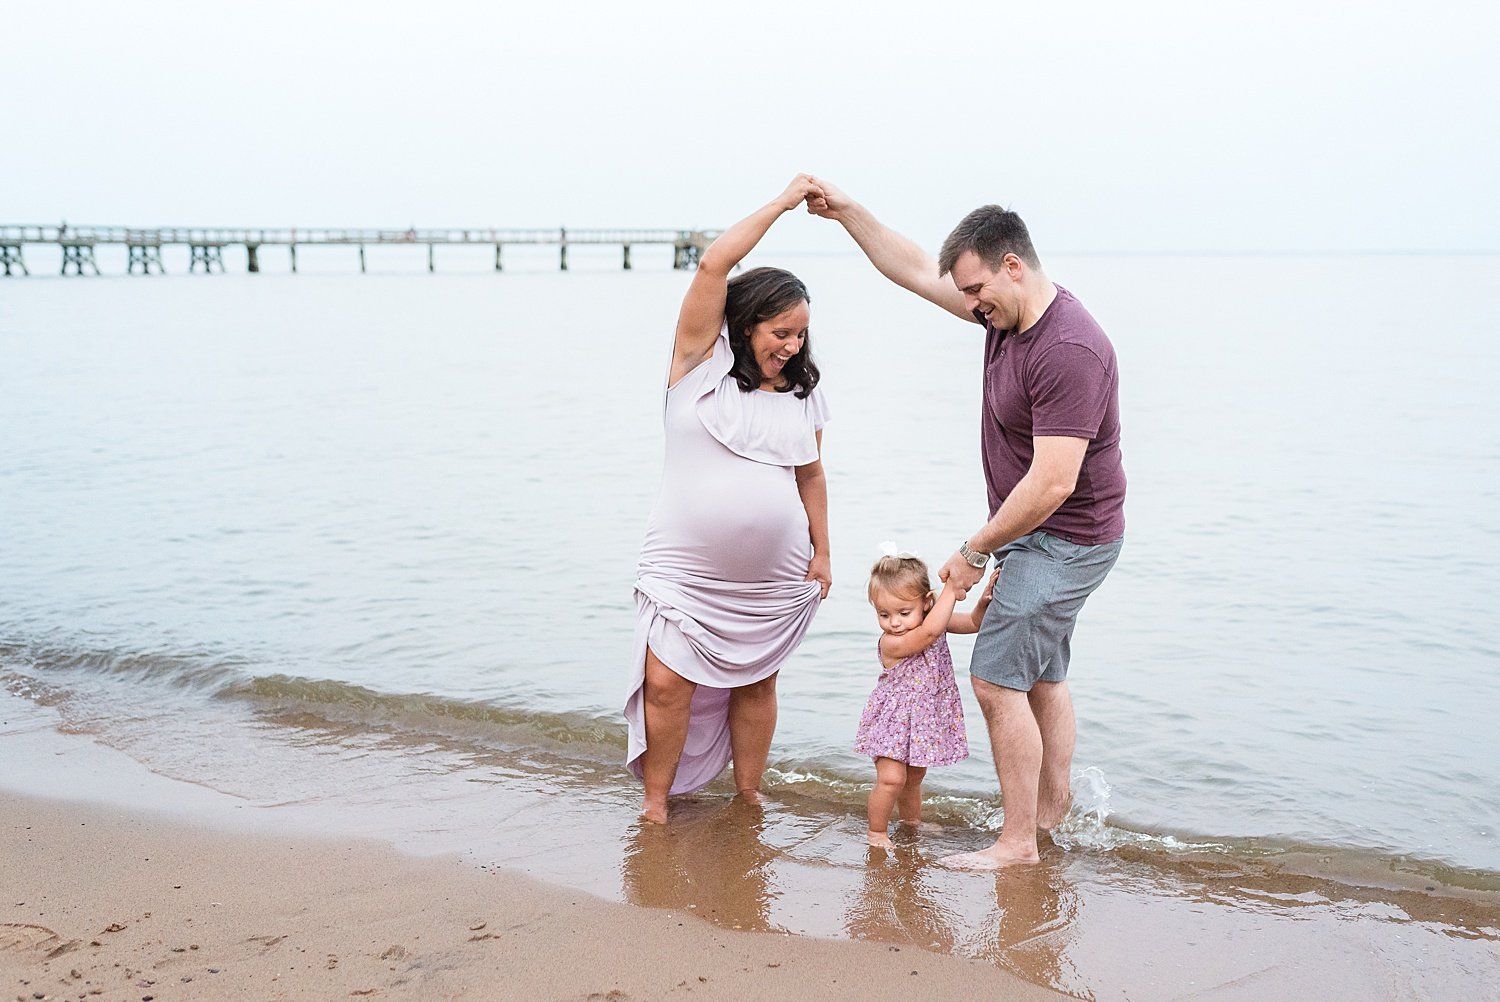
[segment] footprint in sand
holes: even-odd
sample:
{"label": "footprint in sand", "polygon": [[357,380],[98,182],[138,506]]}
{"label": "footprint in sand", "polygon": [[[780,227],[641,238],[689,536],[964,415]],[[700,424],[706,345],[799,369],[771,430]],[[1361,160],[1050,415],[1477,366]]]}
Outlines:
{"label": "footprint in sand", "polygon": [[59,937],[53,930],[44,926],[24,923],[0,923],[0,951],[21,952],[44,947],[50,949],[57,944]]}

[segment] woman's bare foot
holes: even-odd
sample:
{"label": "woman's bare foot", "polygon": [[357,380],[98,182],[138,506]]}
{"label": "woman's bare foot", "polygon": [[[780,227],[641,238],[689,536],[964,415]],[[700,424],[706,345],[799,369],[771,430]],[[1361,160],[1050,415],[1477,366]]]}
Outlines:
{"label": "woman's bare foot", "polygon": [[894,846],[888,834],[884,832],[870,831],[867,834],[867,841],[870,846],[879,848],[894,849]]}
{"label": "woman's bare foot", "polygon": [[641,820],[656,824],[665,824],[667,820],[667,806],[664,798],[659,801],[648,797],[643,803],[642,810],[640,816]]}
{"label": "woman's bare foot", "polygon": [[768,799],[759,789],[746,789],[737,791],[737,796],[743,798],[746,802],[761,806],[768,804]]}
{"label": "woman's bare foot", "polygon": [[967,870],[997,870],[1008,866],[1033,864],[1039,862],[1040,858],[1035,846],[1025,847],[1013,846],[998,840],[988,849],[967,853],[951,855],[940,859],[938,864],[949,868]]}

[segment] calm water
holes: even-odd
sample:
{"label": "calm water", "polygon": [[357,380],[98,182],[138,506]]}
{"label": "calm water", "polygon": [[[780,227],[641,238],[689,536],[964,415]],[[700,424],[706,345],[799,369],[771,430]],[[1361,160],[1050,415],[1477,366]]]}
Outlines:
{"label": "calm water", "polygon": [[[334,797],[356,775],[361,797],[376,805],[493,777],[497,749],[536,774],[589,778],[596,795],[629,802],[619,709],[631,628],[633,564],[660,471],[660,382],[685,275],[660,268],[615,272],[612,258],[492,273],[358,274],[333,261],[325,274],[0,281],[0,678],[11,693],[56,707],[62,721],[166,773],[266,803]],[[1121,359],[1128,532],[1122,561],[1085,610],[1074,648],[1083,842],[1168,854],[1185,844],[1246,856],[1306,849],[1342,854],[1351,867],[1441,873],[1471,886],[1500,887],[1500,637],[1494,605],[1500,586],[1500,314],[1492,258],[1057,258],[1048,265],[1109,331]],[[776,789],[804,818],[858,818],[871,768],[848,750],[861,705],[877,673],[863,579],[880,541],[891,537],[939,562],[986,514],[977,457],[979,332],[884,284],[859,257],[784,259],[813,289],[813,341],[835,416],[826,434],[836,589],[782,680],[782,713],[773,754]],[[999,804],[977,708],[969,702],[972,760],[931,775],[939,818],[993,828]],[[456,807],[431,822],[458,832],[483,825]],[[404,752],[369,759],[399,733]]]}

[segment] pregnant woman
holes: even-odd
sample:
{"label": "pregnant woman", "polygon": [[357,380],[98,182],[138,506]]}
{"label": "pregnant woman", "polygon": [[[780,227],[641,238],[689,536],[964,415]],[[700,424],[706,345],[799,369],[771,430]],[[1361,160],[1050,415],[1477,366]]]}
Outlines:
{"label": "pregnant woman", "polygon": [[646,532],[634,591],[638,608],[630,693],[624,709],[629,731],[628,767],[644,782],[643,819],[665,823],[668,795],[695,791],[712,781],[732,759],[738,794],[757,801],[776,721],[776,672],[800,643],[831,583],[825,478],[821,463],[821,429],[828,416],[808,343],[809,305],[806,289],[795,276],[776,268],[756,268],[729,280],[728,275],[782,214],[821,192],[808,175],[798,175],[779,197],[724,232],[704,253],[681,308],[665,394],[666,453],[662,489]]}

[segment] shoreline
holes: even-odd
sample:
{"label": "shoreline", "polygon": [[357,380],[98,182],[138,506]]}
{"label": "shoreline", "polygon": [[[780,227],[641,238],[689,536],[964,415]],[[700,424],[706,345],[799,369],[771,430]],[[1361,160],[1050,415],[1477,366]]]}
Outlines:
{"label": "shoreline", "polygon": [[[332,998],[369,990],[389,998],[504,998],[533,966],[540,971],[528,998],[655,998],[691,988],[699,998],[776,997],[872,997],[915,968],[928,995],[1002,994],[1007,997],[1258,998],[1305,994],[1310,986],[1337,997],[1396,999],[1471,996],[1500,977],[1500,897],[1370,885],[1406,882],[1392,873],[1358,887],[1299,871],[1318,867],[1205,853],[1162,854],[1133,848],[1046,850],[1041,865],[979,876],[935,867],[933,859],[975,832],[952,828],[883,852],[861,844],[862,819],[819,820],[789,801],[761,810],[716,794],[677,800],[668,826],[638,825],[633,798],[613,784],[569,786],[563,776],[511,769],[484,783],[450,782],[414,766],[420,777],[342,799],[297,799],[310,776],[288,774],[284,800],[234,794],[164,775],[92,735],[63,728],[52,708],[14,697],[0,701],[0,801],[4,835],[0,971],[16,994],[76,998],[111,978],[107,998]],[[169,935],[217,928],[214,984],[182,966],[206,958],[207,938],[168,943]],[[294,759],[329,782],[368,782],[373,772],[343,773],[345,758]],[[545,937],[468,941],[508,926],[503,909],[524,912]],[[722,970],[689,969],[706,955],[735,960]],[[218,992],[231,961],[246,980]],[[376,963],[394,945],[409,964]],[[45,955],[75,940],[81,944],[52,959]],[[350,927],[385,938],[351,939]]]}

